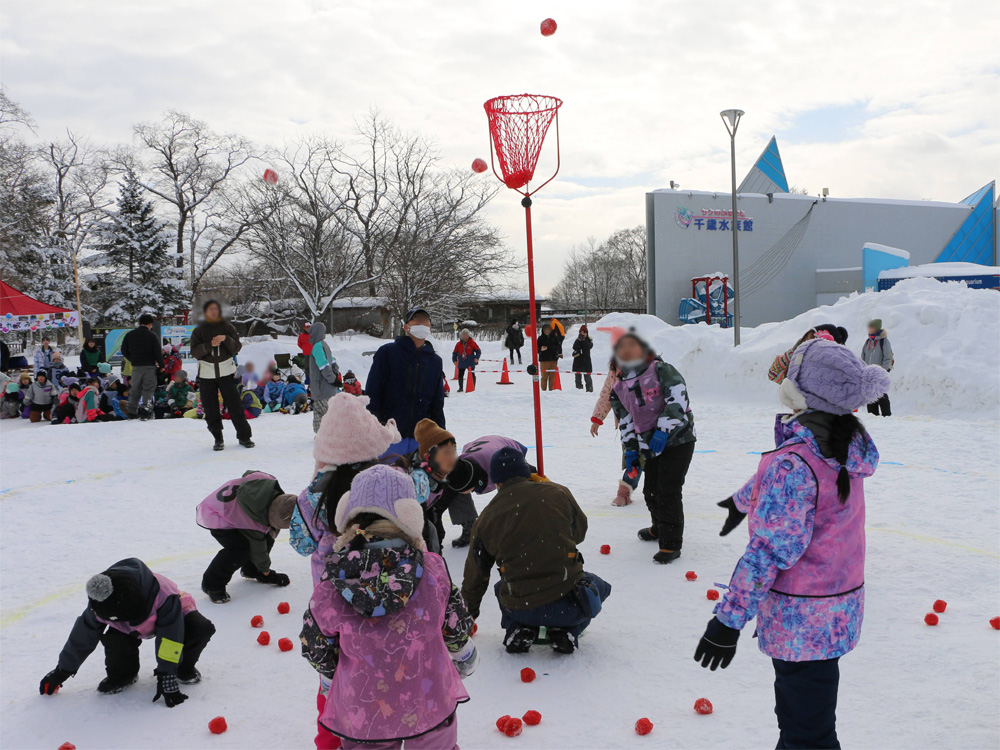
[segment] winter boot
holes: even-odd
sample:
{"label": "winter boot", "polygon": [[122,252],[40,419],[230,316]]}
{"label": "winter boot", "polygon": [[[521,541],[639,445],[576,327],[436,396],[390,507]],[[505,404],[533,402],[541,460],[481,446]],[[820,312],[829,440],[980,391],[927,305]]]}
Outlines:
{"label": "winter boot", "polygon": [[213,448],[214,451],[220,451],[224,450],[225,446],[223,438],[216,438]]}
{"label": "winter boot", "polygon": [[566,630],[558,629],[549,629],[550,646],[558,653],[567,654],[573,653],[576,647],[574,640]]}
{"label": "winter boot", "polygon": [[139,417],[140,421],[149,421],[153,418],[150,409],[143,409],[139,411]]}
{"label": "winter boot", "polygon": [[239,440],[239,444],[245,448],[249,449],[255,447],[255,443],[252,440],[249,439],[245,440]]}
{"label": "winter boot", "polygon": [[470,543],[470,537],[473,524],[474,523],[469,522],[462,524],[462,532],[459,538],[452,541],[452,546],[455,548],[461,548],[468,547]]}
{"label": "winter boot", "polygon": [[516,654],[527,653],[538,634],[538,628],[522,626],[515,626],[508,630],[504,641],[507,653]]}
{"label": "winter boot", "polygon": [[231,598],[225,589],[214,591],[207,590],[203,587],[203,591],[209,598],[212,603],[218,604],[222,604],[230,602]]}
{"label": "winter boot", "polygon": [[200,671],[193,667],[188,671],[184,671],[182,667],[178,670],[177,677],[179,683],[187,685],[200,683],[202,677]]}
{"label": "winter boot", "polygon": [[620,480],[617,494],[612,503],[613,506],[622,507],[629,505],[633,502],[631,498],[632,488],[626,483]]}
{"label": "winter boot", "polygon": [[137,682],[138,675],[135,674],[129,677],[113,677],[109,675],[100,682],[97,688],[98,692],[102,694],[118,694]]}
{"label": "winter boot", "polygon": [[660,549],[653,557],[654,562],[661,564],[668,564],[679,558],[681,554],[680,550],[670,551]]}
{"label": "winter boot", "polygon": [[650,542],[659,540],[658,534],[653,531],[652,527],[648,527],[639,530],[637,534],[638,538],[642,541]]}

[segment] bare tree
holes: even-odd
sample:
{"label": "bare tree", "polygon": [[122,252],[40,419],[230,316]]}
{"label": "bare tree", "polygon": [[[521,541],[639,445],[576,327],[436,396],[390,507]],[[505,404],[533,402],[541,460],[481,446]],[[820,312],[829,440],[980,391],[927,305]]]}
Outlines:
{"label": "bare tree", "polygon": [[643,309],[646,303],[646,238],[644,226],[618,230],[601,243],[590,237],[585,244],[572,249],[564,265],[563,277],[550,293],[550,299],[558,305],[591,309]]}

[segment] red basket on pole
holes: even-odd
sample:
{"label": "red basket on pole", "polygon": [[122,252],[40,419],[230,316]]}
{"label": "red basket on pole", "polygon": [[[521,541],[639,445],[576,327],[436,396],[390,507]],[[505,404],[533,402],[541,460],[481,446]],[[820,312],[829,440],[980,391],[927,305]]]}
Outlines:
{"label": "red basket on pole", "polygon": [[[532,195],[554,179],[560,167],[558,113],[563,101],[553,96],[522,94],[497,97],[487,101],[484,106],[488,118],[491,140],[491,162],[494,173],[508,188],[515,190],[524,196],[521,202],[525,209],[531,333],[538,330],[535,294],[531,215]],[[543,450],[537,340],[531,335],[532,366],[528,370],[532,376],[536,447],[536,462],[538,473],[544,476]],[[554,121],[556,131],[557,165],[552,175],[533,190],[530,185],[545,138]]]}

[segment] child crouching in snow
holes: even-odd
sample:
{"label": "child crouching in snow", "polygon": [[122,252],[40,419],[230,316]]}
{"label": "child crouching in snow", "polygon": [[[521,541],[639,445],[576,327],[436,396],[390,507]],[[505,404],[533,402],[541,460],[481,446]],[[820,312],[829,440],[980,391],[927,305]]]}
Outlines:
{"label": "child crouching in snow", "polygon": [[104,694],[120,693],[136,682],[140,671],[139,650],[142,639],[156,638],[157,688],[154,702],[162,696],[167,707],[174,707],[187,699],[177,684],[194,684],[202,679],[196,665],[203,650],[215,632],[215,626],[197,610],[194,600],[169,579],[153,572],[140,560],[128,557],[87,581],[88,608],[77,619],[59,658],[57,667],[42,678],[39,689],[41,695],[53,695],[70,677],[74,676],[100,642],[104,647],[107,676],[98,684],[97,691]]}
{"label": "child crouching in snow", "polygon": [[331,686],[321,723],[343,741],[344,748],[423,748],[434,750],[457,748],[457,705],[470,699],[459,678],[473,673],[479,657],[470,639],[473,623],[440,555],[423,551],[423,515],[410,476],[396,468],[378,464],[358,475],[336,511],[337,528],[341,533],[326,561],[326,570],[311,599],[301,635],[304,656]]}
{"label": "child crouching in snow", "polygon": [[875,472],[879,456],[875,444],[852,412],[880,398],[890,386],[888,373],[876,366],[867,366],[844,346],[817,338],[796,347],[779,391],[781,402],[793,410],[791,415],[778,415],[775,427],[776,450],[763,454],[757,472],[733,497],[720,503],[730,514],[722,533],[727,534],[748,514],[751,540],[732,577],[728,590],[719,604],[693,657],[707,668],[727,667],[733,658],[741,629],[756,616],[759,649],[772,659],[775,672],[775,710],[779,727],[778,748],[839,748],[835,715],[839,682],[839,658],[857,646],[864,614],[865,502],[863,481]]}

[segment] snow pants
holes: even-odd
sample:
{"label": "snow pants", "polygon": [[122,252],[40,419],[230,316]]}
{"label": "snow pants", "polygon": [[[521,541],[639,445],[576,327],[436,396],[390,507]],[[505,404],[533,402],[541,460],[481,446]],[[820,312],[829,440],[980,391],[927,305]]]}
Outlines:
{"label": "snow pants", "polygon": [[[221,550],[216,554],[203,575],[202,588],[207,591],[219,591],[224,590],[237,570],[242,569],[242,576],[249,578],[255,577],[259,572],[251,561],[251,552],[250,543],[246,536],[236,529],[212,529],[211,534],[222,546]],[[274,538],[269,536],[267,542],[269,551],[273,546]]]}
{"label": "snow pants", "polygon": [[252,432],[245,414],[235,377],[231,375],[216,379],[212,378],[199,378],[200,401],[203,408],[206,424],[211,434],[218,440],[223,440],[223,429],[220,405],[220,394],[236,430],[238,441],[251,440]]}
{"label": "snow pants", "polygon": [[153,409],[153,399],[157,381],[157,368],[153,366],[133,366],[132,371],[128,409],[130,416],[137,416],[141,399],[142,407],[152,415]]}
{"label": "snow pants", "polygon": [[[128,635],[110,626],[101,637],[105,652],[105,661],[107,676],[113,680],[121,680],[126,681],[138,675],[140,669],[139,650],[142,640],[134,635]],[[198,611],[192,611],[184,616],[184,640],[177,675],[182,678],[191,676],[202,652],[216,631],[214,624]]]}
{"label": "snow pants", "polygon": [[408,750],[458,750],[458,739],[457,718],[455,712],[447,720],[433,729],[419,736],[404,740],[370,743],[359,743],[344,739],[342,747],[346,750],[400,750],[404,747]]}
{"label": "snow pants", "polygon": [[891,408],[888,394],[885,394],[876,401],[868,405],[867,409],[870,414],[878,416],[881,410],[881,415],[885,417],[891,416]]}
{"label": "snow pants", "polygon": [[651,532],[658,536],[660,549],[675,551],[681,549],[683,544],[684,518],[682,490],[693,455],[695,443],[691,442],[665,449],[659,456],[646,456],[644,465],[645,477],[643,488],[643,493],[651,518]]}
{"label": "snow pants", "polygon": [[839,683],[839,657],[829,660],[794,662],[772,659],[775,673],[775,708],[779,729],[779,737],[776,750],[815,748],[841,748],[836,731],[836,711]]}
{"label": "snow pants", "polygon": [[[500,603],[499,597],[503,581],[498,581],[494,587],[501,613],[501,626],[508,632],[517,627],[560,629],[568,632],[575,640],[589,625],[593,618],[582,606],[578,592],[578,587],[556,601],[530,609],[510,610]],[[583,580],[600,591],[600,598],[602,602],[610,595],[611,585],[592,573],[585,573]]]}

